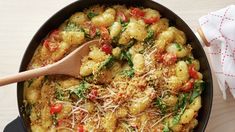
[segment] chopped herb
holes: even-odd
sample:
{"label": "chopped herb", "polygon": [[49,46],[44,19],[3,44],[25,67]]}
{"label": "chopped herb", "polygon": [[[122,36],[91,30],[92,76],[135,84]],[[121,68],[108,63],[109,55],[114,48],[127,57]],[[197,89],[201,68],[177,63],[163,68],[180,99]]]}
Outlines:
{"label": "chopped herb", "polygon": [[83,81],[78,85],[76,85],[74,89],[73,88],[72,93],[76,94],[76,96],[78,96],[80,98],[84,98],[85,97],[85,93],[86,93],[89,87],[89,84],[87,82]]}
{"label": "chopped herb", "polygon": [[179,123],[181,116],[181,114],[177,114],[176,117],[175,115],[172,121],[173,126]]}
{"label": "chopped herb", "polygon": [[135,73],[133,68],[132,68],[128,70],[124,70],[123,73],[124,75],[129,77],[132,78],[133,77]]}
{"label": "chopped herb", "polygon": [[176,43],[175,44],[175,45],[178,51],[181,51],[182,50],[182,46],[180,44]]}
{"label": "chopped herb", "polygon": [[118,35],[112,38],[112,43],[117,44],[118,44],[119,38],[120,40],[120,35]]}
{"label": "chopped herb", "polygon": [[108,68],[112,66],[114,59],[114,57],[113,56],[109,56],[99,67],[98,69],[100,70],[104,68]]}
{"label": "chopped herb", "polygon": [[77,31],[80,31],[84,33],[85,37],[86,38],[91,39],[89,32],[88,34],[87,31],[83,28],[81,28]]}
{"label": "chopped herb", "polygon": [[122,27],[127,27],[127,26],[129,23],[129,21],[127,22],[120,21]]}
{"label": "chopped herb", "polygon": [[200,95],[205,88],[205,82],[201,80],[199,81],[195,81],[194,86],[191,97],[190,98],[190,103],[192,103],[196,97],[197,99],[198,95],[199,97]]}
{"label": "chopped herb", "polygon": [[55,85],[56,83],[56,88],[55,95],[56,99],[60,100],[64,100],[64,93],[61,89],[60,91],[61,87],[60,83],[56,82]]}
{"label": "chopped herb", "polygon": [[100,30],[97,29],[96,32],[96,36],[100,36],[101,34]]}
{"label": "chopped herb", "polygon": [[171,130],[169,128],[169,124],[167,123],[164,125],[163,132],[171,132]]}
{"label": "chopped herb", "polygon": [[136,41],[135,39],[131,39],[128,43],[126,47],[124,48],[128,49],[134,45]]}
{"label": "chopped herb", "polygon": [[87,16],[90,20],[94,17],[98,15],[99,14],[97,14],[93,12],[89,12],[87,15]]}
{"label": "chopped herb", "polygon": [[34,78],[32,79],[31,79],[27,81],[28,85],[27,87],[30,87],[36,79]]}
{"label": "chopped herb", "polygon": [[79,29],[79,28],[76,24],[72,22],[68,22],[68,23],[64,30],[67,31],[78,31],[82,29]]}
{"label": "chopped herb", "polygon": [[179,95],[179,98],[177,103],[175,107],[175,112],[177,113],[180,108],[180,110],[185,107],[183,106],[186,106],[188,97],[188,93],[183,93]]}
{"label": "chopped herb", "polygon": [[175,115],[172,122],[173,126],[178,124],[183,113],[184,113],[186,106],[186,105],[182,108],[181,109],[181,110],[179,114]]}
{"label": "chopped herb", "polygon": [[90,35],[86,32],[84,28],[81,28],[80,31],[83,32],[84,32],[86,38],[90,38]]}
{"label": "chopped herb", "polygon": [[160,97],[156,99],[155,105],[161,110],[161,114],[165,114],[167,107],[165,103],[164,101],[163,103],[163,101]]}
{"label": "chopped herb", "polygon": [[188,94],[187,93],[183,93],[179,95],[179,99],[177,105],[176,103],[175,109],[176,115],[174,117],[172,122],[173,126],[179,123],[180,119],[186,108],[186,107],[188,100]]}
{"label": "chopped herb", "polygon": [[130,22],[121,22],[122,29],[121,32],[124,32],[126,30],[129,23]]}
{"label": "chopped herb", "polygon": [[120,59],[123,60],[127,60],[129,66],[132,67],[133,67],[133,63],[131,59],[131,54],[128,52],[122,50],[121,53]]}
{"label": "chopped herb", "polygon": [[57,115],[55,114],[54,113],[51,117],[52,119],[53,125],[56,126],[58,125]]}
{"label": "chopped herb", "polygon": [[188,56],[182,59],[185,60],[187,64],[192,64],[193,59],[194,60],[193,56]]}
{"label": "chopped herb", "polygon": [[94,79],[94,75],[92,74],[88,76],[83,77],[85,78],[83,79],[89,83],[92,83]]}
{"label": "chopped herb", "polygon": [[64,100],[64,94],[62,90],[56,89],[55,95],[56,99],[61,100],[61,101]]}
{"label": "chopped herb", "polygon": [[144,41],[146,42],[151,40],[152,38],[153,40],[154,35],[154,31],[152,30],[148,30],[148,32],[147,36]]}

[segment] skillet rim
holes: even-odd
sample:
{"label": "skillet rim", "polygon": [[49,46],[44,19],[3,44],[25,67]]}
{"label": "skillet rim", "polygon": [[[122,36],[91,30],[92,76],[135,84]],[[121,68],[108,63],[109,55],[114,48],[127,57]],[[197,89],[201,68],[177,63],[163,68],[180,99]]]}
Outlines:
{"label": "skillet rim", "polygon": [[[179,20],[185,27],[190,33],[190,36],[192,36],[195,42],[199,49],[196,49],[201,52],[203,57],[205,58],[206,64],[204,64],[207,69],[207,74],[208,74],[207,78],[208,82],[207,92],[209,92],[207,96],[209,97],[206,97],[205,95],[201,98],[207,98],[209,99],[208,104],[208,106],[201,105],[203,106],[201,107],[206,107],[205,111],[206,113],[205,117],[202,118],[204,123],[201,123],[202,127],[198,130],[204,132],[208,123],[211,114],[213,97],[213,82],[211,70],[207,57],[204,50],[201,45],[200,42],[190,27],[177,15],[172,11],[171,10],[155,1],[151,0],[142,0],[144,1],[139,0],[119,0],[114,0],[114,2],[110,4],[112,5],[116,4],[121,1],[122,4],[127,4],[129,2],[133,3],[135,1],[135,2],[146,3],[148,2],[154,4],[153,6],[157,6],[160,7],[165,10],[165,12],[169,13]],[[30,60],[31,60],[34,53],[36,49],[35,46],[38,47],[39,44],[35,44],[35,42],[39,37],[40,39],[40,35],[43,30],[45,30],[45,26],[53,29],[53,26],[47,26],[52,23],[51,22],[51,21],[65,12],[71,16],[71,13],[66,12],[66,10],[70,10],[70,12],[76,12],[76,10],[71,11],[69,8],[74,6],[78,4],[79,3],[88,3],[88,7],[92,5],[94,5],[100,2],[103,4],[110,5],[109,0],[103,0],[102,2],[99,0],[94,0],[94,3],[89,3],[89,1],[87,0],[78,0],[74,2],[71,2],[73,3],[67,5],[55,13],[48,19],[43,23],[34,35],[27,47],[24,53],[23,57],[21,61],[19,72],[24,71],[25,71]],[[17,96],[18,110],[23,123],[22,123],[25,129],[26,130],[31,131],[29,122],[25,120],[25,113],[23,110],[24,108],[22,107],[23,101],[24,96],[22,92],[23,90],[23,82],[19,82],[18,84],[17,82]],[[81,6],[83,5],[78,5],[79,8],[85,9],[86,8]],[[54,28],[61,24],[62,23],[57,23],[57,26],[54,26]],[[135,6],[139,6],[139,3],[135,4],[133,5]],[[153,8],[145,5],[148,5],[146,4],[142,7],[147,7]],[[32,52],[31,48],[34,48],[34,51]],[[202,94],[205,94],[204,91]],[[66,20],[66,19],[62,21],[62,22]],[[202,121],[200,120],[198,119],[198,121]],[[161,10],[160,13],[162,14]],[[48,34],[49,32],[45,33]],[[199,113],[200,115],[200,110]]]}

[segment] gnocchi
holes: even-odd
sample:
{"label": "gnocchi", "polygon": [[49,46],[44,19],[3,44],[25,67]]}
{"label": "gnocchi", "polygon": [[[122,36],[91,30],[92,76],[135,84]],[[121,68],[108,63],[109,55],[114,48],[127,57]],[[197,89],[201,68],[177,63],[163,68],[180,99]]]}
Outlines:
{"label": "gnocchi", "polygon": [[182,115],[180,121],[180,123],[185,124],[189,123],[193,118],[194,114],[194,110],[192,109],[186,109]]}
{"label": "gnocchi", "polygon": [[112,39],[117,36],[118,36],[122,29],[122,27],[120,23],[118,22],[114,22],[112,26],[110,28],[110,36]]}
{"label": "gnocchi", "polygon": [[179,61],[176,65],[176,76],[182,80],[184,82],[186,82],[189,78],[188,67],[186,63],[187,62],[181,61]]}
{"label": "gnocchi", "polygon": [[167,52],[170,53],[175,54],[178,58],[182,58],[188,55],[189,53],[189,49],[188,51],[187,47],[181,45],[176,43],[171,43],[173,44],[168,45],[166,49]]}
{"label": "gnocchi", "polygon": [[103,14],[93,17],[91,21],[95,26],[105,26],[103,27],[111,26],[114,21],[116,12],[114,9],[110,8],[106,9],[108,10],[105,10]]}
{"label": "gnocchi", "polygon": [[144,70],[145,63],[144,58],[142,54],[138,54],[134,55],[133,59],[133,63],[134,67],[133,65],[134,70],[137,70],[135,71],[140,72]]}

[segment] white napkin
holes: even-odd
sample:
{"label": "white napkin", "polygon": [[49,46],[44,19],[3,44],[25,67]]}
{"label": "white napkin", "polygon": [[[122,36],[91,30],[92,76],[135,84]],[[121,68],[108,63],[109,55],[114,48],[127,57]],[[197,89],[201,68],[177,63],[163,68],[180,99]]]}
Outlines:
{"label": "white napkin", "polygon": [[206,39],[209,43],[211,47],[208,47],[208,53],[210,57],[212,63],[212,67],[218,80],[219,85],[221,90],[223,94],[224,99],[226,99],[226,92],[227,88],[230,91],[234,98],[235,98],[235,5],[232,5],[217,11],[209,13],[209,14],[202,17],[199,20],[200,25]]}

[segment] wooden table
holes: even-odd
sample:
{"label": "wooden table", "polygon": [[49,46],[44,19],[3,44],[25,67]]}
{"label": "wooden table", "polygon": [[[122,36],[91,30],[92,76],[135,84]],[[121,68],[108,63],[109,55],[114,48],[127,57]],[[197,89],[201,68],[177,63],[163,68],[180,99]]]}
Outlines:
{"label": "wooden table", "polygon": [[[1,0],[0,3],[0,76],[16,73],[18,69],[25,50],[27,46],[34,34],[43,23],[51,16],[60,9],[75,0],[50,0],[45,1],[33,0]],[[180,16],[192,29],[196,29],[198,26],[198,18],[203,15],[207,14],[207,13],[224,7],[230,4],[234,4],[235,0],[202,0],[198,1],[192,0],[155,0],[166,6]],[[214,77],[214,93],[213,108],[211,117],[208,125],[206,131],[211,132],[219,132],[223,131],[230,132],[235,132],[235,100],[229,95],[226,101],[222,99],[222,95]],[[18,116],[17,102],[16,91],[16,84],[12,84],[0,88],[0,130],[3,130],[6,125]]]}

